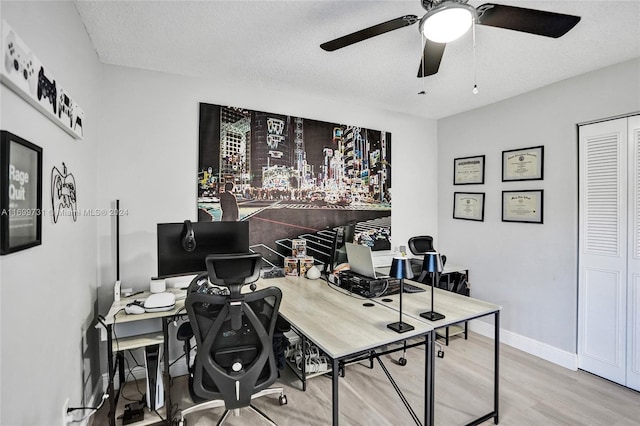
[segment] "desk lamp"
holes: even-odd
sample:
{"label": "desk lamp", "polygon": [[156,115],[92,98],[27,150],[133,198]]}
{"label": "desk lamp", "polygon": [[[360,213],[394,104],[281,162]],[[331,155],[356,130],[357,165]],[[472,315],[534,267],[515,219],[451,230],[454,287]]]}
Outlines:
{"label": "desk lamp", "polygon": [[442,259],[439,253],[435,252],[430,252],[425,254],[422,270],[431,273],[432,280],[431,287],[431,311],[422,313],[419,315],[431,321],[436,321],[445,318],[445,315],[443,315],[434,311],[434,289],[435,283],[439,282],[440,274],[443,270],[443,266]]}
{"label": "desk lamp", "polygon": [[403,333],[414,329],[413,326],[402,321],[402,301],[404,289],[404,278],[413,278],[413,275],[410,262],[408,258],[403,256],[393,257],[393,259],[389,276],[400,280],[399,309],[399,322],[391,323],[387,325],[387,327],[399,333]]}

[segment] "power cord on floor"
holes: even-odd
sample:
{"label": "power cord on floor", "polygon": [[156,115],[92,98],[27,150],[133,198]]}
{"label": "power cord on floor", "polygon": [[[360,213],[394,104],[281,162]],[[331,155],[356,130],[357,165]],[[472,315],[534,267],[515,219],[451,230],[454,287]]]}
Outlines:
{"label": "power cord on floor", "polygon": [[[104,393],[98,406],[96,407],[69,407],[67,410],[67,414],[65,418],[65,423],[81,423],[83,422],[92,416],[101,408],[104,403],[109,397],[108,393]],[[75,419],[72,413],[80,410],[92,410],[83,417],[79,419]]]}

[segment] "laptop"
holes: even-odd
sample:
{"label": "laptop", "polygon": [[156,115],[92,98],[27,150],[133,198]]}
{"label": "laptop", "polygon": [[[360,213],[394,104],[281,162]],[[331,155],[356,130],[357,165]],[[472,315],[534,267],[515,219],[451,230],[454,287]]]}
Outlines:
{"label": "laptop", "polygon": [[389,275],[380,274],[375,271],[371,248],[368,246],[350,243],[345,243],[348,263],[351,271],[365,277],[376,279],[382,279],[389,278]]}

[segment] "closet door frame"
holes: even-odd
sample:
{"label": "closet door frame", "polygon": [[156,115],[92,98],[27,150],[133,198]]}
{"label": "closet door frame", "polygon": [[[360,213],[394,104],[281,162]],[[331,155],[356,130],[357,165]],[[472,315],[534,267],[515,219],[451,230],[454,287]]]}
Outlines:
{"label": "closet door frame", "polygon": [[640,114],[628,118],[628,229],[628,248],[627,281],[628,285],[627,296],[627,363],[626,386],[640,391]]}
{"label": "closet door frame", "polygon": [[623,118],[579,127],[579,182],[578,325],[578,367],[623,385],[626,383],[627,333],[627,278],[626,273],[627,239],[624,233],[627,226],[627,119]]}

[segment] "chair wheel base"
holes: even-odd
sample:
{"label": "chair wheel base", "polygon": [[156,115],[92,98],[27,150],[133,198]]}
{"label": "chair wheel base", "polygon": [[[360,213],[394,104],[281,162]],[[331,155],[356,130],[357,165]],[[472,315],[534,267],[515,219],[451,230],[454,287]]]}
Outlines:
{"label": "chair wheel base", "polygon": [[282,406],[287,404],[287,398],[284,394],[279,397],[279,404]]}
{"label": "chair wheel base", "polygon": [[399,358],[398,362],[400,366],[405,366],[407,365],[407,361],[406,358],[402,357],[400,358]]}

